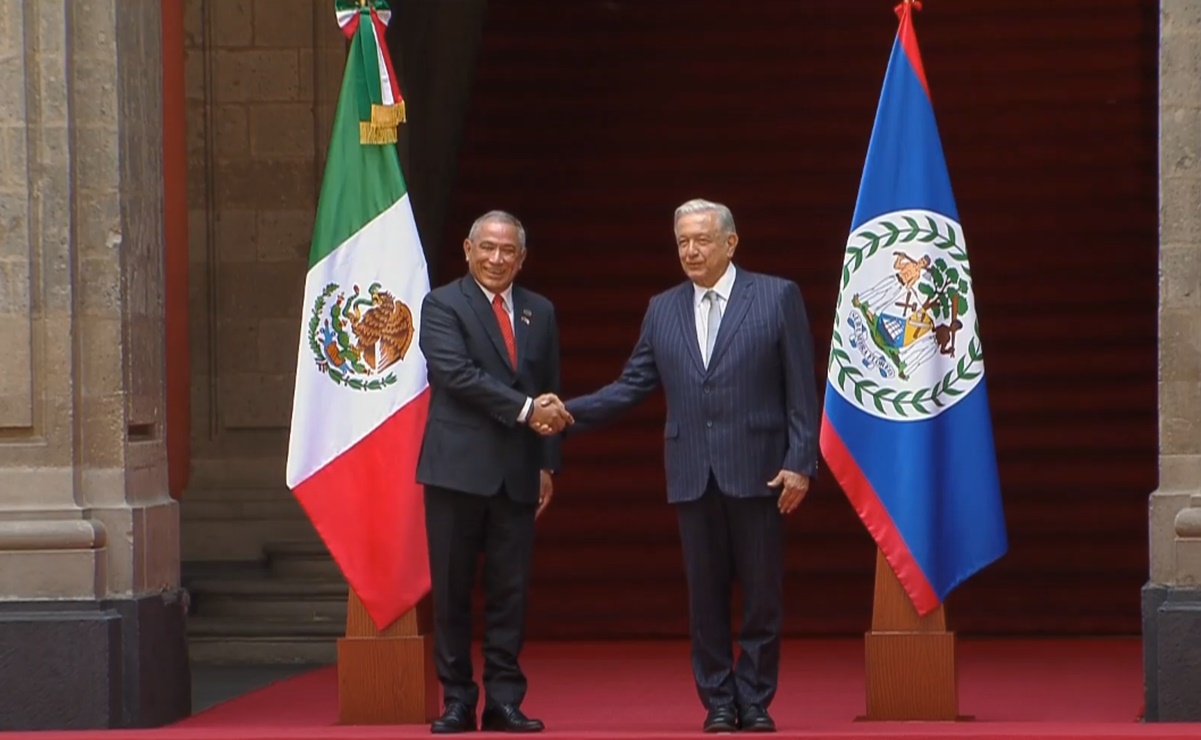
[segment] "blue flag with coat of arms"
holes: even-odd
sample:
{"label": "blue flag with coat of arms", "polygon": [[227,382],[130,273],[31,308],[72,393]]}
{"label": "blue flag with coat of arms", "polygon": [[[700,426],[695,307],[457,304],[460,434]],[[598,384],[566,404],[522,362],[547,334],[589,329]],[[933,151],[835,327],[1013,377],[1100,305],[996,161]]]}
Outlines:
{"label": "blue flag with coat of arms", "polygon": [[924,615],[937,608],[957,585],[1007,552],[1007,538],[993,438],[976,301],[967,252],[912,21],[916,3],[904,2],[896,7],[900,21],[880,97],[841,272],[820,439],[824,459],[919,612]]}

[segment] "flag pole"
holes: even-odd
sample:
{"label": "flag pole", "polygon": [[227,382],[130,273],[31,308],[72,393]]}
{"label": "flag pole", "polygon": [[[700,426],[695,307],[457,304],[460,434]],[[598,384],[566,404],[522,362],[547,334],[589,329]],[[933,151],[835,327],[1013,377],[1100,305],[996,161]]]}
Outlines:
{"label": "flag pole", "polygon": [[[388,625],[378,624],[355,588],[355,580],[350,578],[345,635],[337,640],[338,723],[344,725],[394,725],[427,724],[439,715],[440,688],[435,669],[432,603],[428,592]],[[346,75],[338,106],[347,101],[352,114],[347,122],[355,128],[334,129],[344,147],[351,141],[350,147],[394,147],[398,139],[397,127],[406,122],[405,101],[383,36],[392,12],[386,0],[332,0],[337,19],[345,37],[351,41],[348,63],[360,65],[358,75]],[[379,194],[380,199],[408,195],[400,169],[395,172],[398,190]],[[397,552],[366,551],[365,559],[380,559],[391,567]],[[396,295],[400,300],[420,300],[421,295]],[[424,519],[417,515],[417,531],[422,531]],[[379,615],[379,594],[372,601]],[[367,583],[364,594],[380,584]],[[398,213],[411,215],[407,204]],[[365,476],[373,484],[380,487],[381,481]],[[397,594],[404,592],[399,582],[395,584]],[[403,408],[390,418],[402,418]],[[404,608],[399,606],[380,622]],[[415,445],[411,431],[407,443]],[[382,487],[387,488],[393,482],[384,480]],[[411,401],[406,408],[419,405]],[[392,223],[404,223],[403,217]]]}
{"label": "flag pole", "polygon": [[881,550],[877,550],[871,630],[865,633],[865,663],[866,721],[951,721],[969,719],[958,714],[955,634],[947,630],[945,605],[941,604],[924,616],[918,614],[903,586]]}
{"label": "flag pole", "polygon": [[[956,647],[955,633],[948,631],[945,605],[941,602],[929,613],[921,616],[882,549],[877,549],[871,629],[865,633],[865,679],[866,715],[860,719],[871,721],[950,721],[972,719],[958,714]],[[901,19],[922,8],[921,0],[903,0],[893,8]]]}
{"label": "flag pole", "polygon": [[396,725],[429,723],[439,714],[439,686],[435,670],[432,619],[432,603],[428,594],[413,608],[383,630],[377,628],[357,594],[351,589],[349,594],[345,637],[338,640],[337,650],[338,672],[338,723],[345,725]]}

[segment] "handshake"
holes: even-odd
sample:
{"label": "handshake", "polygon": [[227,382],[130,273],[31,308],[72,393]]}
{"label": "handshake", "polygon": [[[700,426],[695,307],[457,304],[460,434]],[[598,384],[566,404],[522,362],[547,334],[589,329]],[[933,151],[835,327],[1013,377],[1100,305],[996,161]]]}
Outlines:
{"label": "handshake", "polygon": [[535,398],[527,422],[532,429],[545,436],[557,434],[574,422],[573,417],[568,413],[562,400],[552,393],[548,393]]}

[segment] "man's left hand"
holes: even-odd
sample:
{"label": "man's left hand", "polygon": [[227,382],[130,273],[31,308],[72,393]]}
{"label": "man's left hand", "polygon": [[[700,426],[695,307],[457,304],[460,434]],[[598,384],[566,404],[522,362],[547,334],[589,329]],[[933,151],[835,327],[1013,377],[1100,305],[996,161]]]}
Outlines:
{"label": "man's left hand", "polygon": [[810,481],[808,476],[788,470],[782,470],[767,484],[771,487],[784,487],[778,501],[778,508],[784,514],[790,514],[798,507],[809,489]]}
{"label": "man's left hand", "polygon": [[551,473],[545,469],[540,472],[540,488],[538,506],[536,512],[536,518],[541,515],[550,502],[553,496],[553,485]]}

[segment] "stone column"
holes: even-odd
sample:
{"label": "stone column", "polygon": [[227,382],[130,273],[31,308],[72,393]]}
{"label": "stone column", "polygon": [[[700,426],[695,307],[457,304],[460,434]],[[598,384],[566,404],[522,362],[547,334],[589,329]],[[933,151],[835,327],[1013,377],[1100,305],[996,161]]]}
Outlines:
{"label": "stone column", "polygon": [[139,0],[0,0],[0,729],[89,728],[157,725],[190,712],[190,686],[184,628],[185,609],[179,588],[178,509],[168,494],[164,426],[161,18],[158,3]]}
{"label": "stone column", "polygon": [[1160,276],[1160,483],[1150,500],[1151,575],[1143,595],[1146,718],[1150,721],[1201,721],[1201,609],[1201,160],[1201,0],[1162,0],[1160,12]]}

